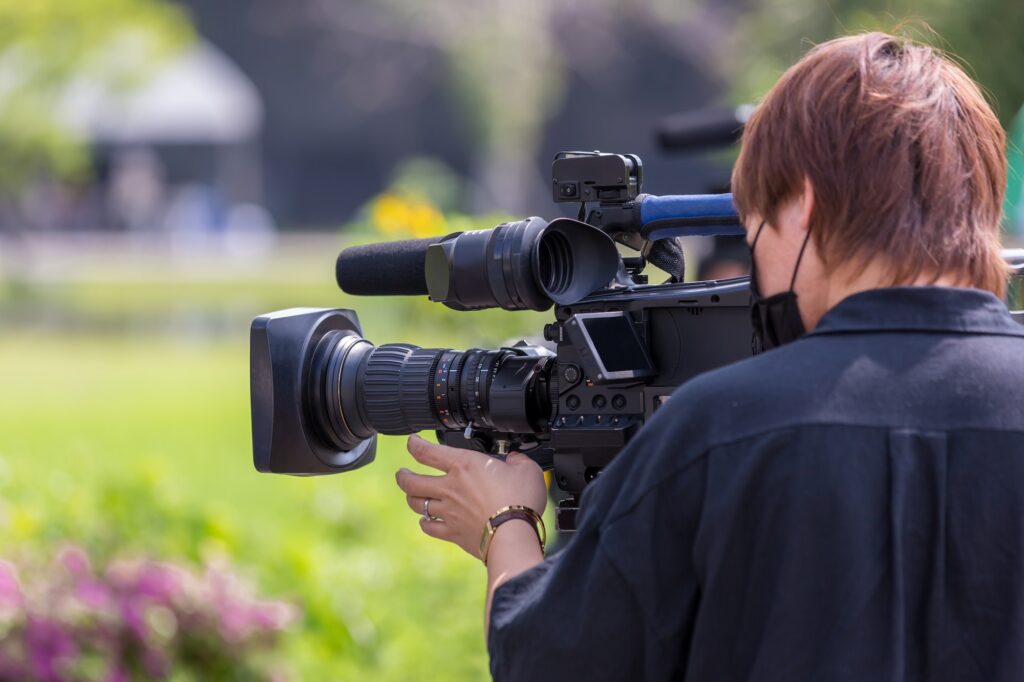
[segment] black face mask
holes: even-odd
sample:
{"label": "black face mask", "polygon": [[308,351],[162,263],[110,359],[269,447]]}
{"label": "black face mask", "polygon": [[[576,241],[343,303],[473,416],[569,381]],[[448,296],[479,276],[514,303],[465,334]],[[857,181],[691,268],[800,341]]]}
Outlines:
{"label": "black face mask", "polygon": [[750,289],[751,293],[751,318],[754,334],[754,352],[758,353],[764,350],[769,350],[794,340],[805,333],[805,328],[801,318],[794,287],[797,274],[809,237],[809,232],[804,241],[798,256],[788,291],[781,292],[767,297],[762,296],[757,280],[756,260],[754,256],[754,250],[765,224],[763,220],[750,247],[751,263]]}

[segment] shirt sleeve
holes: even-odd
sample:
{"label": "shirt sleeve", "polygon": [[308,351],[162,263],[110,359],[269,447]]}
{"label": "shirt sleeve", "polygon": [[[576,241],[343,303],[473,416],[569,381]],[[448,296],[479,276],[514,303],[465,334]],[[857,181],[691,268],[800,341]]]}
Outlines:
{"label": "shirt sleeve", "polygon": [[600,495],[584,496],[584,519],[574,537],[561,552],[500,586],[494,594],[488,638],[492,676],[496,682],[531,680],[537,682],[573,679],[658,681],[676,679],[685,671],[686,652],[699,598],[698,580],[691,557],[702,501],[703,459],[695,466],[685,467],[649,486],[629,487],[653,480],[642,472],[643,466],[629,467],[628,461],[617,462],[617,475],[608,470],[593,487],[601,487]]}

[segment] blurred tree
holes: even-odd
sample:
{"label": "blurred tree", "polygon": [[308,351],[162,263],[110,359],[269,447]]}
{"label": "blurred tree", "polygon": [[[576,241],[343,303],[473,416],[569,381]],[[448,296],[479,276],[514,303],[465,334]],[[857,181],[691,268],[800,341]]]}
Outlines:
{"label": "blurred tree", "polygon": [[748,6],[738,16],[731,70],[735,75],[737,101],[747,101],[762,96],[784,70],[813,44],[840,35],[870,30],[895,31],[943,49],[955,57],[989,93],[1005,126],[1024,101],[1024,83],[1019,70],[1024,63],[1024,2],[1016,0],[832,0],[824,4],[816,0],[772,0],[753,2],[748,0]]}
{"label": "blurred tree", "polygon": [[1024,106],[1017,114],[1009,131],[1008,168],[1008,184],[1004,207],[1005,226],[1008,232],[1016,237],[1019,241],[1024,239]]}
{"label": "blurred tree", "polygon": [[0,194],[9,192],[34,175],[45,172],[70,178],[85,171],[88,155],[73,133],[62,126],[57,113],[62,99],[78,79],[98,80],[113,87],[131,87],[156,61],[187,41],[191,34],[190,24],[181,9],[157,0],[0,0]]}
{"label": "blurred tree", "polygon": [[529,205],[531,187],[541,181],[534,171],[545,123],[560,109],[569,70],[595,82],[603,82],[630,58],[631,46],[621,41],[619,26],[626,23],[644,25],[652,36],[662,37],[681,57],[713,72],[728,46],[716,37],[727,35],[729,14],[714,3],[695,0],[526,0],[496,3],[473,0],[348,0],[314,0],[309,17],[319,25],[328,26],[340,34],[346,71],[353,74],[353,100],[376,101],[386,91],[399,93],[417,80],[422,64],[408,64],[409,46],[428,47],[443,54],[456,83],[457,93],[473,127],[477,157],[473,188],[476,207],[488,206],[515,213]]}

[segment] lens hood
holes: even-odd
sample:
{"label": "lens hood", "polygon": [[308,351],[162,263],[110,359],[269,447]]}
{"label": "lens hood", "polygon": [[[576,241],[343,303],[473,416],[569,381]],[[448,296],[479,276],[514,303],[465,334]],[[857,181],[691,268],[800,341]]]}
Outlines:
{"label": "lens hood", "polygon": [[[362,336],[356,312],[344,309],[294,308],[259,316],[254,319],[250,331],[250,353],[251,411],[254,466],[261,472],[295,474],[327,474],[351,470],[369,464],[375,457],[376,437],[332,442],[322,436],[323,430],[318,423],[322,419],[315,410],[330,403],[328,396],[316,399],[324,373],[314,367],[318,346],[322,356],[330,359],[334,354],[325,354],[323,342],[349,342]],[[326,418],[338,418],[329,413]]]}

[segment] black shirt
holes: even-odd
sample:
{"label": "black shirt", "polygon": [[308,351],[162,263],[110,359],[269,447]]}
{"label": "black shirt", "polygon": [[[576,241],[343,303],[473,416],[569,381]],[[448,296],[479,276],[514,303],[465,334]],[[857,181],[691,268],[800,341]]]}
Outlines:
{"label": "black shirt", "polygon": [[880,289],[853,295],[828,312],[813,332],[786,346],[698,377],[681,387],[584,495],[578,533],[562,552],[502,585],[495,594],[488,638],[493,678],[503,681],[632,680],[747,681],[1024,680],[1024,330],[995,296],[978,290],[929,287]]}

